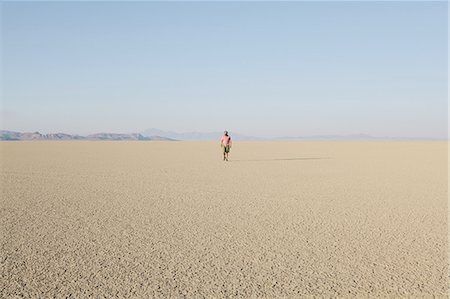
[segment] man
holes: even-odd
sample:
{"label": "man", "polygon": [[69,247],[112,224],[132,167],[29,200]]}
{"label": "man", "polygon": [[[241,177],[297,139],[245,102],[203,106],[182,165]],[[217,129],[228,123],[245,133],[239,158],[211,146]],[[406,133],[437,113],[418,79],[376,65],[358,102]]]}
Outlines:
{"label": "man", "polygon": [[231,141],[231,137],[229,136],[227,131],[224,131],[224,134],[221,139],[220,143],[223,150],[223,159],[224,161],[228,161],[228,154],[230,150],[232,142]]}

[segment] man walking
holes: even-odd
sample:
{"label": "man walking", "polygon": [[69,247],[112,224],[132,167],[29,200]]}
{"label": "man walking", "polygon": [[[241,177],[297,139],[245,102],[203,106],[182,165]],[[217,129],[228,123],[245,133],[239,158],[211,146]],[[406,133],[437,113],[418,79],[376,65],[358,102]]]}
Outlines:
{"label": "man walking", "polygon": [[221,139],[220,143],[223,150],[223,159],[224,161],[228,161],[228,154],[230,150],[231,146],[232,143],[231,138],[228,134],[228,131],[224,131],[224,134]]}

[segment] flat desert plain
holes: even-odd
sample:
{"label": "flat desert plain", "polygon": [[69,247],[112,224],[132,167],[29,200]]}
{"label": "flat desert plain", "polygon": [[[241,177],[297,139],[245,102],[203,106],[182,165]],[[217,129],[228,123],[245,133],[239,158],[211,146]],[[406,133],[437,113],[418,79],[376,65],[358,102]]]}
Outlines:
{"label": "flat desert plain", "polygon": [[385,298],[448,297],[447,142],[431,141],[399,142],[234,142],[229,162],[222,161],[219,142],[51,142],[32,142],[5,142],[1,144],[0,283],[0,297],[47,298],[51,297],[160,298],[323,298],[376,297]]}

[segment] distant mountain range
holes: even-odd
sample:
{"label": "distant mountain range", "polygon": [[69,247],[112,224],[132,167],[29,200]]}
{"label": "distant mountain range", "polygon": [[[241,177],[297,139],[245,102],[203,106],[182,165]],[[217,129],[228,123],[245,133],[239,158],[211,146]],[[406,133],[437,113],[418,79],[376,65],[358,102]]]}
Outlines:
{"label": "distant mountain range", "polygon": [[2,130],[0,133],[0,140],[43,140],[100,140],[123,141],[174,141],[174,139],[164,137],[160,136],[144,136],[139,133],[126,134],[108,133],[98,133],[85,136],[77,135],[72,135],[63,133],[43,134],[36,132],[27,132],[23,133],[19,132]]}
{"label": "distant mountain range", "polygon": [[[89,140],[134,141],[172,141],[181,140],[192,141],[197,140],[202,141],[213,140],[218,141],[224,132],[185,132],[181,133],[161,130],[153,128],[148,129],[141,133],[124,134],[110,133],[98,133],[85,136],[65,134],[66,133],[42,134],[38,132],[26,133],[11,131],[0,130],[0,140],[6,141],[7,140]],[[248,141],[305,140],[443,140],[445,139],[431,138],[391,137],[377,137],[365,134],[343,135],[322,135],[300,136],[291,136],[271,138],[264,138],[252,136],[231,132],[231,135],[234,141]]]}
{"label": "distant mountain range", "polygon": [[[286,140],[284,141],[295,140],[441,140],[437,138],[423,138],[419,137],[415,138],[411,137],[388,137],[384,136],[380,137],[363,134],[341,135],[319,135],[297,136],[290,136],[269,138],[265,138],[245,135],[234,132],[230,132],[232,139],[238,141],[279,141]],[[142,132],[142,135],[147,136],[158,135],[180,140],[219,140],[223,134],[223,132],[188,132],[180,133],[160,130],[153,128]]]}
{"label": "distant mountain range", "polygon": [[[144,132],[140,133],[145,136],[164,136],[172,139],[181,140],[220,140],[221,136],[223,135],[223,131],[217,132],[183,132],[181,133],[169,131],[164,131],[156,128],[152,128],[144,131]],[[263,138],[255,137],[241,134],[237,133],[231,133],[233,140],[240,141],[247,140],[245,141],[258,140],[264,140]]]}

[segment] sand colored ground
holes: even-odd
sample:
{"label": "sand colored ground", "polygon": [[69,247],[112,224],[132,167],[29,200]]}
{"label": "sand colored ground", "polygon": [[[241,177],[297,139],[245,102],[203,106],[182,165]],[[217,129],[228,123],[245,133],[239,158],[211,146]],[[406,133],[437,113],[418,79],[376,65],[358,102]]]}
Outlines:
{"label": "sand colored ground", "polygon": [[219,142],[5,142],[1,142],[0,263],[0,298],[17,296],[31,298],[67,297],[174,298],[219,298],[374,297],[387,298],[428,297],[445,298],[448,289],[447,234],[447,142],[235,142],[228,162],[222,162]]}

